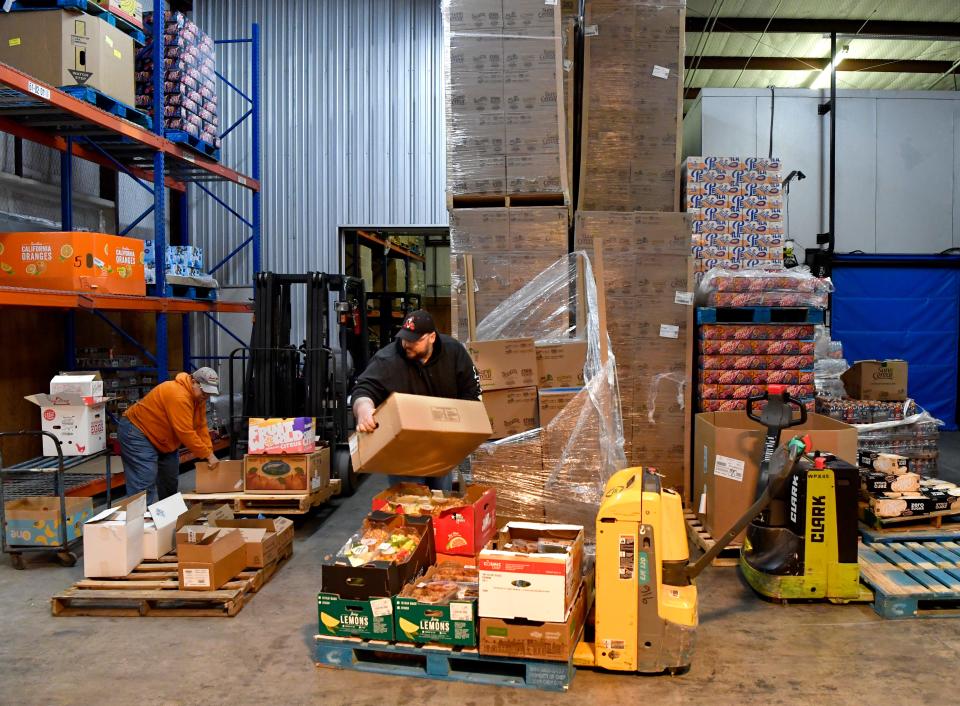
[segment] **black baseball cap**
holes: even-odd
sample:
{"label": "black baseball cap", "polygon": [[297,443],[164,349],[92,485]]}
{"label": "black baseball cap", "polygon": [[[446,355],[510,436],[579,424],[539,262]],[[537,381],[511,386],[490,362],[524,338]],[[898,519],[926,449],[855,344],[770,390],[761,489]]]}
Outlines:
{"label": "black baseball cap", "polygon": [[421,309],[408,314],[404,320],[400,330],[395,337],[410,342],[414,342],[420,339],[423,335],[436,332],[435,323],[430,313]]}

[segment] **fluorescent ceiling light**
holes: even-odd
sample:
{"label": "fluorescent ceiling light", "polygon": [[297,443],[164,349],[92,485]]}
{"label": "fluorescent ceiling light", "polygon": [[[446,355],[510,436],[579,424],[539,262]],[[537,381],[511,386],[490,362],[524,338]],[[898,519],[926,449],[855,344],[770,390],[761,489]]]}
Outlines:
{"label": "fluorescent ceiling light", "polygon": [[849,43],[837,48],[836,58],[830,62],[819,74],[815,79],[811,85],[811,89],[824,89],[830,86],[831,73],[835,65],[838,65],[849,51]]}

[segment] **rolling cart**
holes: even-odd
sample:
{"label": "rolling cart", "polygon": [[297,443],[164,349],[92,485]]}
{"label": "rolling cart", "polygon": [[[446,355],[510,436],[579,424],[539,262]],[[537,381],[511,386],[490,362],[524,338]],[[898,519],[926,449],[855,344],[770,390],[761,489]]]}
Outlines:
{"label": "rolling cart", "polygon": [[[59,439],[49,432],[41,431],[21,431],[17,432],[0,432],[0,442],[4,437],[23,436],[47,436],[54,441],[58,456],[36,458],[5,468],[0,448],[0,540],[3,552],[9,554],[14,568],[20,570],[24,568],[23,554],[29,552],[56,552],[58,561],[65,566],[74,566],[78,558],[72,549],[83,540],[81,535],[68,540],[67,515],[67,494],[90,484],[100,474],[92,474],[88,471],[81,471],[78,467],[102,456],[105,460],[105,470],[107,507],[112,506],[110,454],[108,450],[84,456],[64,457]],[[38,496],[59,499],[59,525],[58,542],[44,545],[21,545],[11,544],[8,537],[8,523],[6,513],[7,500]]]}

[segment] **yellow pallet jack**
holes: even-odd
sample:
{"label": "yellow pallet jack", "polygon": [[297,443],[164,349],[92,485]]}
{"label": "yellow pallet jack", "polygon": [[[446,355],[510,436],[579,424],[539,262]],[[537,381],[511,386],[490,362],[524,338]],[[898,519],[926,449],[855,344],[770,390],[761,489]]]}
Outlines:
{"label": "yellow pallet jack", "polygon": [[662,488],[659,475],[652,469],[638,467],[621,470],[609,478],[596,520],[596,584],[594,641],[578,643],[574,656],[575,666],[636,673],[681,673],[687,670],[691,662],[698,617],[698,594],[694,580],[732,540],[766,509],[774,498],[779,497],[809,442],[798,437],[776,450],[770,460],[770,482],[741,519],[696,562],[690,563],[681,496],[674,491]]}

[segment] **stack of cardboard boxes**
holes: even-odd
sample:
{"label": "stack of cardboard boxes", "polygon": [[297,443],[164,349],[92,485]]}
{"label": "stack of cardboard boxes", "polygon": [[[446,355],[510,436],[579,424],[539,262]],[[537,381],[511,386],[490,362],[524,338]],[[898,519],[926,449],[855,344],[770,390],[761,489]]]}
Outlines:
{"label": "stack of cardboard boxes", "polygon": [[[103,451],[106,447],[106,404],[110,398],[104,396],[104,384],[98,372],[81,371],[62,373],[50,379],[49,394],[35,394],[24,398],[40,407],[42,431],[52,434],[59,442],[59,449],[63,456],[85,456]],[[43,456],[58,457],[57,443],[45,434],[42,441]]]}

